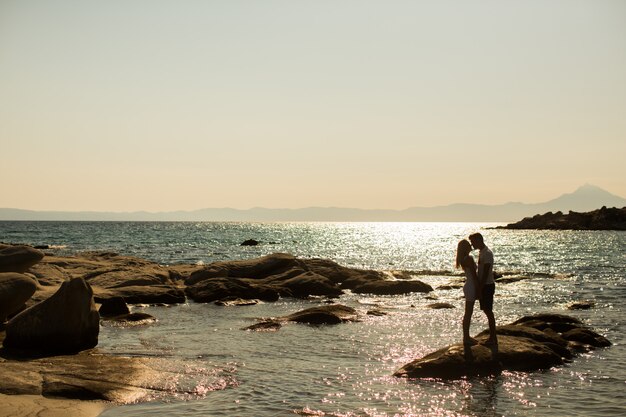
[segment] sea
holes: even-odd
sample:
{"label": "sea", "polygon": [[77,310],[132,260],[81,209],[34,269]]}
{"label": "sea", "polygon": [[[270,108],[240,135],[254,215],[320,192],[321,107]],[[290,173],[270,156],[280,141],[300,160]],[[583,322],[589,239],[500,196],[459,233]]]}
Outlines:
{"label": "sea", "polygon": [[[102,325],[97,349],[108,354],[152,357],[166,374],[164,388],[135,403],[107,409],[101,416],[348,416],[597,416],[626,415],[626,231],[550,231],[494,229],[496,223],[305,223],[151,222],[0,222],[0,241],[50,246],[46,251],[66,255],[95,250],[145,258],[164,265],[185,264],[207,265],[211,262],[253,258],[277,252],[288,253],[304,258],[327,258],[349,267],[404,271],[436,288],[432,293],[391,296],[358,295],[347,292],[335,301],[356,308],[362,316],[360,322],[321,326],[287,324],[276,332],[254,332],[241,330],[262,318],[280,316],[325,303],[325,299],[281,299],[277,302],[238,307],[228,307],[191,302],[174,306],[133,306],[133,311],[150,313],[159,320],[152,325],[130,327]],[[507,323],[523,316],[543,312],[573,315],[612,341],[614,345],[587,353],[560,367],[533,373],[505,372],[499,375],[447,381],[432,379],[411,380],[393,377],[394,370],[415,359],[461,339],[462,289],[438,289],[463,278],[453,265],[457,242],[473,232],[481,232],[494,254],[496,272],[523,280],[497,285],[494,311],[498,323]],[[488,327],[485,316],[477,308],[472,319],[472,335]],[[592,309],[568,310],[572,302],[593,302]],[[435,310],[426,307],[433,302],[447,302],[456,308]],[[256,246],[240,246],[248,238],[261,242]],[[373,308],[387,312],[382,316],[366,315]]]}

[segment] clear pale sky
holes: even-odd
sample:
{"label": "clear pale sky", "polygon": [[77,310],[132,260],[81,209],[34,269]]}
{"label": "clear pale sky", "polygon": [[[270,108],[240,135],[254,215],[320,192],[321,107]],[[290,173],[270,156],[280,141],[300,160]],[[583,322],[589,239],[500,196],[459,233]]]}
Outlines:
{"label": "clear pale sky", "polygon": [[289,208],[324,206],[399,209],[461,202],[495,204],[511,201],[542,202],[589,183],[626,197],[626,1],[532,1],[369,1],[365,0],[165,1],[150,0],[70,1],[0,0],[0,206],[40,210],[165,211],[217,207],[254,207]]}

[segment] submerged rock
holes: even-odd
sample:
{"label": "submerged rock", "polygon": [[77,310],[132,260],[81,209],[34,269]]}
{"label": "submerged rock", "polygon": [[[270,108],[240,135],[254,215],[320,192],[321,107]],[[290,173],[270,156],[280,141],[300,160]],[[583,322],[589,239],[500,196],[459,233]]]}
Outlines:
{"label": "submerged rock", "polygon": [[361,294],[363,293],[379,295],[399,295],[417,292],[424,293],[433,291],[433,288],[429,285],[420,281],[378,281],[366,283],[358,286],[352,289],[353,292]]}
{"label": "submerged rock", "polygon": [[23,274],[9,272],[7,273],[0,273],[0,325],[10,316],[20,311],[24,306],[26,302],[30,299],[37,289],[37,284],[35,280]]}
{"label": "submerged rock", "polygon": [[260,242],[256,240],[252,239],[248,239],[241,243],[240,246],[255,246],[259,245]]}
{"label": "submerged rock", "polygon": [[435,309],[453,309],[457,307],[452,304],[443,302],[438,302],[440,303],[432,303],[427,305],[426,308]]}
{"label": "submerged rock", "polygon": [[338,304],[334,304],[332,305],[328,305],[310,308],[279,318],[280,321],[288,321],[300,323],[317,324],[337,324],[345,322],[358,321],[358,316],[356,310],[350,307]]}
{"label": "submerged rock", "polygon": [[99,315],[95,307],[92,288],[81,278],[77,278],[64,282],[56,293],[44,301],[33,306],[14,317],[8,323],[6,329],[6,337],[3,344],[6,348],[18,350],[36,351],[43,353],[72,353],[95,347],[98,343],[99,325]]}
{"label": "submerged rock", "polygon": [[[590,348],[607,346],[611,343],[600,335],[584,327],[577,319],[563,315],[543,314],[523,318],[509,325],[497,327],[498,346],[485,346],[489,336],[487,331],[476,336],[477,345],[469,346],[454,344],[427,355],[404,366],[393,374],[398,377],[455,379],[466,376],[494,374],[503,370],[518,371],[534,371],[561,365],[580,351],[579,344],[584,343]],[[560,333],[554,329],[563,324],[567,324],[577,327],[564,333]],[[543,330],[528,325],[542,323]],[[569,340],[576,340],[574,344]]]}

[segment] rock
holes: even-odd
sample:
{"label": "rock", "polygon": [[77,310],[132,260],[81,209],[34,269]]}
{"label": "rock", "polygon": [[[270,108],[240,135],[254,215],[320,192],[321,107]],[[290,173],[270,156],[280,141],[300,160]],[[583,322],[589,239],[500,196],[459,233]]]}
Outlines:
{"label": "rock", "polygon": [[255,246],[259,245],[260,242],[256,240],[252,239],[248,239],[241,243],[240,246]]}
{"label": "rock", "polygon": [[30,299],[37,289],[37,284],[35,280],[23,274],[8,272],[0,273],[0,325],[10,316],[20,311],[24,306],[26,302]]}
{"label": "rock", "polygon": [[228,299],[215,301],[215,304],[221,306],[246,306],[255,305],[259,303],[259,300],[253,299],[245,299],[237,298],[235,299]]}
{"label": "rock", "polygon": [[279,297],[279,290],[266,285],[258,285],[250,283],[245,280],[233,278],[215,278],[205,280],[189,286],[185,288],[185,292],[189,298],[197,302],[212,302],[224,299],[233,299],[237,298],[250,299],[259,299],[265,301],[276,301]]}
{"label": "rock", "polygon": [[277,253],[254,259],[212,263],[193,272],[184,282],[188,286],[207,279],[231,277],[236,278],[244,278],[252,280],[263,280],[274,283],[291,278],[306,272],[311,272],[324,277],[343,288],[353,288],[346,282],[354,282],[359,284],[385,279],[386,275],[382,272],[344,267],[330,260],[318,259],[297,259],[292,255],[281,253]]}
{"label": "rock", "polygon": [[426,308],[435,309],[452,309],[457,307],[452,304],[443,302],[439,302],[437,303],[432,303],[427,305]]}
{"label": "rock", "polygon": [[137,312],[135,313],[129,313],[103,319],[104,322],[110,323],[114,323],[119,326],[137,326],[151,324],[156,322],[158,320],[153,316],[146,313]]}
{"label": "rock", "polygon": [[611,345],[611,343],[608,339],[589,329],[581,328],[576,328],[563,333],[562,336],[566,340],[580,343],[594,347],[607,347]]}
{"label": "rock", "polygon": [[388,315],[388,313],[379,309],[374,309],[373,310],[369,310],[365,313],[368,315],[375,316],[383,316]]}
{"label": "rock", "polygon": [[422,282],[413,280],[414,281],[377,281],[364,284],[352,289],[353,292],[361,294],[363,293],[379,295],[396,295],[417,292],[423,293],[433,291],[433,288],[429,285]]}
{"label": "rock", "polygon": [[356,310],[350,307],[338,304],[334,304],[332,305],[328,305],[310,308],[279,318],[278,321],[290,321],[299,323],[318,324],[337,324],[352,321],[357,321],[358,317]]}
{"label": "rock", "polygon": [[62,276],[73,278],[78,277],[84,278],[91,286],[98,302],[117,296],[123,297],[128,304],[176,304],[185,302],[184,291],[176,285],[171,278],[169,269],[149,261],[139,258],[123,256],[108,252],[87,252],[76,256],[66,257],[48,256],[38,265],[34,269],[38,276],[56,275],[51,285]]}
{"label": "rock", "polygon": [[558,323],[565,323],[578,325],[582,325],[581,321],[573,317],[565,315],[553,313],[540,313],[533,315],[529,316],[525,316],[519,319],[512,323],[513,325],[520,324],[524,324],[528,322]]}
{"label": "rock", "polygon": [[111,297],[113,298],[103,300],[99,309],[99,313],[101,317],[112,317],[130,314],[130,311],[126,303],[122,297]]}
{"label": "rock", "polygon": [[269,320],[271,321],[266,321],[255,324],[247,327],[241,330],[256,331],[267,331],[265,332],[275,331],[279,330],[282,326],[283,325],[279,322]]}
{"label": "rock", "polygon": [[311,271],[307,271],[296,276],[281,280],[271,279],[266,279],[262,282],[270,283],[278,288],[287,289],[291,296],[301,298],[305,298],[312,295],[319,296],[337,297],[344,293],[339,286],[328,278]]}
{"label": "rock", "polygon": [[192,285],[204,280],[212,278],[223,278],[227,277],[256,279],[263,278],[276,274],[297,266],[298,262],[294,256],[287,254],[274,254],[258,258],[247,260],[241,260],[226,262],[216,262],[208,265],[193,272],[185,281],[185,285]]}
{"label": "rock", "polygon": [[[71,399],[109,401],[115,404],[134,403],[155,393],[168,391],[177,385],[172,383],[172,375],[168,375],[162,370],[163,364],[161,359],[115,356],[110,356],[86,351],[71,355],[61,355],[35,358],[12,360],[5,350],[0,358],[2,373],[0,380],[0,393],[15,395],[42,395],[46,397],[53,397]],[[66,411],[64,415],[73,415]],[[45,411],[40,415],[48,415]],[[2,409],[0,414],[5,415]]]}
{"label": "rock", "polygon": [[489,347],[480,344],[465,348],[462,344],[456,344],[434,352],[404,366],[393,374],[398,377],[456,379],[466,376],[497,374],[503,370],[522,371],[530,371],[544,369],[563,364],[563,359],[551,349],[530,339],[507,336],[498,336],[499,348],[497,354]]}
{"label": "rock", "polygon": [[499,284],[507,284],[529,279],[531,277],[525,276],[502,276],[502,277],[495,280]]}
{"label": "rock", "polygon": [[[524,317],[511,324],[497,327],[498,347],[485,346],[488,336],[487,330],[476,336],[480,344],[472,346],[464,346],[460,344],[454,344],[427,355],[404,366],[393,374],[398,377],[455,379],[467,376],[491,374],[498,373],[503,370],[528,372],[560,365],[580,352],[580,343],[595,346],[607,346],[610,342],[591,330],[580,327],[561,334],[550,328],[551,324],[566,324],[574,326],[582,326],[578,320],[567,316],[551,314],[541,314],[533,316]],[[527,323],[538,323],[542,318],[553,321],[544,323],[543,330],[527,326]],[[568,340],[578,340],[573,343]]]}
{"label": "rock", "polygon": [[103,289],[98,287],[94,288],[95,300],[100,303],[107,299],[114,297],[120,297],[124,299],[126,303],[131,304],[168,305],[184,303],[186,300],[185,293],[183,289],[168,285],[139,285],[135,286],[128,286],[111,289]]}
{"label": "rock", "polygon": [[95,307],[92,289],[82,278],[75,278],[63,283],[57,292],[46,300],[29,308],[11,319],[8,323],[6,329],[6,335],[3,344],[6,348],[18,350],[27,350],[45,353],[73,353],[94,347],[98,344],[99,322],[99,315]]}
{"label": "rock", "polygon": [[42,260],[44,256],[43,252],[26,245],[8,245],[0,244],[0,272],[13,272],[22,273],[27,271],[32,266]]}
{"label": "rock", "polygon": [[542,215],[536,215],[532,217],[528,217],[516,223],[512,223],[505,226],[497,227],[504,229],[529,229],[574,230],[626,230],[626,207],[622,208],[611,208],[603,207],[600,209],[584,213],[579,213],[571,211],[566,215],[559,211],[555,213],[549,212]]}
{"label": "rock", "polygon": [[595,306],[595,303],[590,301],[580,301],[582,302],[577,302],[573,303],[567,307],[570,310],[585,310],[590,309]]}

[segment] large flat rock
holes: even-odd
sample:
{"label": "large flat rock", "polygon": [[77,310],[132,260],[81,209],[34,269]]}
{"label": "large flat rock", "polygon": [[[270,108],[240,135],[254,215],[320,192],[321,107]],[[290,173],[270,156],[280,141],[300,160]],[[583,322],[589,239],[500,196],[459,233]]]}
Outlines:
{"label": "large flat rock", "polygon": [[[497,327],[498,346],[486,346],[488,334],[484,332],[475,337],[480,344],[469,346],[455,344],[448,346],[408,363],[393,374],[398,377],[456,379],[461,377],[499,373],[503,370],[516,371],[535,371],[558,366],[575,357],[578,352],[610,345],[610,342],[600,335],[585,327],[576,319],[561,315],[548,314],[526,317],[508,325]],[[564,333],[557,331],[564,322],[576,327]],[[526,322],[535,325],[535,327],[527,326]],[[552,319],[556,321],[544,321]]]}

